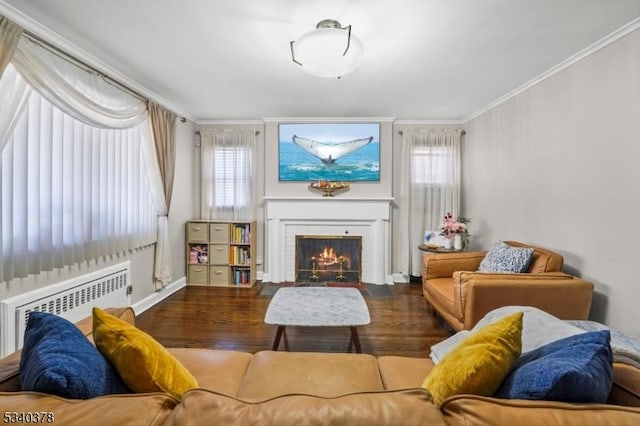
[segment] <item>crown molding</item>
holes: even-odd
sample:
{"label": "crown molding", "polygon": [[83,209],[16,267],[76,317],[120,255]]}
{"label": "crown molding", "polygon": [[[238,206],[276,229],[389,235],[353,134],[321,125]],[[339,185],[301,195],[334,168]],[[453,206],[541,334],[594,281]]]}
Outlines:
{"label": "crown molding", "polygon": [[505,102],[536,85],[604,48],[640,28],[640,17],[633,20],[573,55],[558,64],[547,70],[520,86],[462,119],[460,123],[464,124]]}
{"label": "crown molding", "polygon": [[255,120],[225,120],[205,119],[200,120],[196,120],[196,125],[254,125],[258,125],[262,126],[265,124],[264,121],[259,119]]}
{"label": "crown molding", "polygon": [[263,119],[265,123],[280,123],[284,122],[291,123],[330,123],[343,122],[347,123],[352,122],[385,122],[393,123],[396,119],[393,117],[267,117]]}
{"label": "crown molding", "polygon": [[1,0],[0,1],[0,13],[13,21],[28,31],[38,36],[60,49],[67,54],[72,56],[87,64],[120,83],[128,87],[152,101],[162,105],[166,108],[181,116],[191,121],[195,121],[190,115],[185,113],[184,108],[180,107],[118,71],[103,61],[72,43],[57,33],[30,17],[26,15],[21,11]]}
{"label": "crown molding", "polygon": [[424,125],[460,125],[464,124],[464,121],[456,119],[445,119],[441,120],[398,120],[394,121],[394,126],[403,126]]}

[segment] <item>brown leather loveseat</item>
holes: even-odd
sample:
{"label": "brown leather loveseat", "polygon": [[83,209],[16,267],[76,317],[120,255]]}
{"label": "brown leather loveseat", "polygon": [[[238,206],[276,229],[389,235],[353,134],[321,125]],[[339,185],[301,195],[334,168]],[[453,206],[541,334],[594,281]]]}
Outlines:
{"label": "brown leather loveseat", "polygon": [[[626,364],[614,363],[614,385],[607,404],[579,404],[543,401],[508,400],[470,395],[459,395],[448,398],[439,408],[430,402],[420,384],[434,365],[429,357],[373,356],[368,354],[283,352],[262,351],[255,354],[234,351],[194,348],[170,348],[170,352],[196,377],[200,388],[187,391],[180,401],[165,393],[120,394],[103,396],[85,400],[71,400],[43,393],[20,391],[18,378],[19,352],[0,360],[0,406],[9,420],[14,418],[33,419],[33,413],[52,413],[51,423],[58,425],[225,425],[351,425],[355,426],[396,425],[541,425],[561,424],[565,425],[608,424],[619,426],[640,424],[640,370]],[[108,310],[114,315],[133,323],[135,319],[131,308]],[[91,340],[91,321],[84,321],[78,325]]]}
{"label": "brown leather loveseat", "polygon": [[543,248],[512,241],[504,241],[508,245],[514,247],[530,247],[534,249],[533,257],[526,273],[496,273],[476,272],[487,251],[478,251],[423,255],[423,295],[439,315],[455,330],[469,330],[486,314],[496,308],[507,306],[533,306],[564,320],[584,320],[588,318],[591,306],[594,284],[561,272],[563,257],[557,253]]}

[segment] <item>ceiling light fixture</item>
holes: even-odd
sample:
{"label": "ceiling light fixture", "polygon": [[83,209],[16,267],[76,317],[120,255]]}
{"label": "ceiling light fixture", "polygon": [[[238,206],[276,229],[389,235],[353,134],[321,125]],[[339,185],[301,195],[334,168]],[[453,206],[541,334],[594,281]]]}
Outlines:
{"label": "ceiling light fixture", "polygon": [[339,78],[352,72],[357,69],[361,62],[363,54],[363,43],[351,33],[351,25],[344,27],[336,20],[327,19],[321,21],[317,24],[316,29],[301,36],[298,40],[290,42],[292,61],[302,70],[313,75],[326,78]]}

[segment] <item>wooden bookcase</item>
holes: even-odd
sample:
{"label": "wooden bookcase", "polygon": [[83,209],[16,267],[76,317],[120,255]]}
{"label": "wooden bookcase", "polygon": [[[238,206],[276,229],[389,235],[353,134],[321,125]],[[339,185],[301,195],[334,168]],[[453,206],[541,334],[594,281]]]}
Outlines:
{"label": "wooden bookcase", "polygon": [[256,280],[256,263],[255,259],[256,247],[255,235],[256,229],[256,222],[208,220],[194,220],[186,222],[186,249],[187,285],[214,286],[232,286],[249,287],[253,286]]}

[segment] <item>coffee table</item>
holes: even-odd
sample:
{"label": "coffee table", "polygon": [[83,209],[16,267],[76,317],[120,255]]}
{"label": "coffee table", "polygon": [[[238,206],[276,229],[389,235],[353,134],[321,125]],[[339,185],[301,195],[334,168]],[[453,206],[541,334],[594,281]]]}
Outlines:
{"label": "coffee table", "polygon": [[278,326],[273,345],[273,350],[277,351],[282,337],[284,334],[285,349],[289,350],[288,340],[286,334],[286,326],[313,327],[349,327],[351,334],[348,351],[351,352],[352,345],[355,346],[355,351],[361,354],[361,349],[357,327],[371,323],[368,307],[360,291],[356,288],[312,287],[284,287],[277,290],[269,304],[265,317],[265,323]]}

